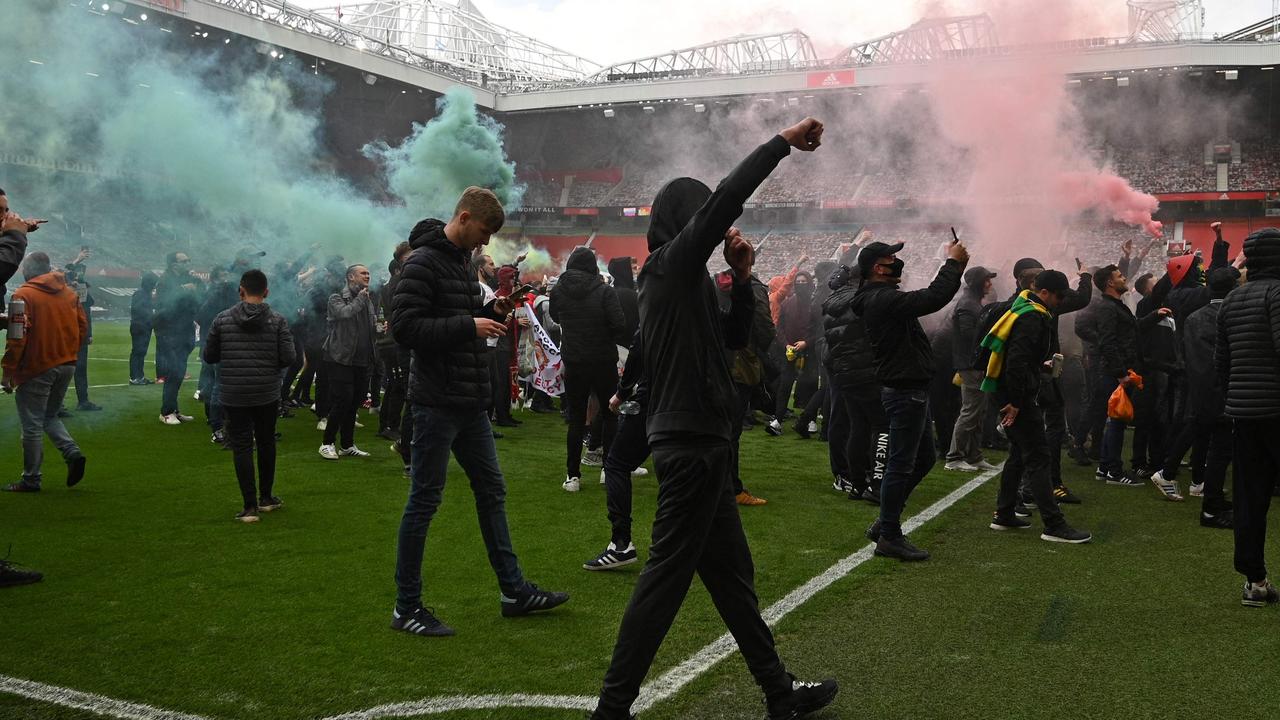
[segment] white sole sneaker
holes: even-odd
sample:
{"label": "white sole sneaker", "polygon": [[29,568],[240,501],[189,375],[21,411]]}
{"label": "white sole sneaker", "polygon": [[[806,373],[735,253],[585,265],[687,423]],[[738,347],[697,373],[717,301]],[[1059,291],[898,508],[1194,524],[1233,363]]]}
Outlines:
{"label": "white sole sneaker", "polygon": [[580,478],[567,478],[562,484],[562,489],[567,492],[580,492]]}
{"label": "white sole sneaker", "polygon": [[977,472],[979,468],[966,462],[949,462],[944,465],[944,469],[949,471],[972,472]]}

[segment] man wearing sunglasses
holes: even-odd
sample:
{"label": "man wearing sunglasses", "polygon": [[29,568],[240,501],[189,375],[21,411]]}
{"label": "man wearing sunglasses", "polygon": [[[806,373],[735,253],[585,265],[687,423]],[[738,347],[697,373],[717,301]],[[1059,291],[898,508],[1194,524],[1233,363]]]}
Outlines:
{"label": "man wearing sunglasses", "polygon": [[918,319],[943,309],[957,293],[969,256],[964,246],[957,241],[949,246],[947,259],[928,288],[905,293],[899,289],[906,263],[896,255],[905,245],[873,242],[862,249],[857,258],[863,284],[850,305],[854,313],[863,319],[873,348],[877,379],[882,386],[881,399],[888,420],[889,432],[887,467],[882,479],[880,516],[867,531],[868,538],[877,543],[874,554],[906,561],[928,560],[930,554],[912,545],[902,533],[900,518],[910,493],[935,464],[934,444],[926,438],[929,426],[928,387],[933,374],[934,360],[928,338]]}

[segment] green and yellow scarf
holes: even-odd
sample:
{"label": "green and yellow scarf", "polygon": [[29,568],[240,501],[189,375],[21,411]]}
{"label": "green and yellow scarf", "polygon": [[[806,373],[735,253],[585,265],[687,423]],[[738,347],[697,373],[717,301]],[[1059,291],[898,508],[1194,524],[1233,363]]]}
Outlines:
{"label": "green and yellow scarf", "polygon": [[1031,300],[1031,290],[1023,290],[1015,299],[1011,307],[993,326],[990,331],[981,341],[980,346],[990,351],[986,372],[980,390],[991,393],[996,391],[1004,369],[1005,347],[1014,324],[1018,317],[1029,312],[1039,312],[1049,315],[1049,310],[1039,303]]}

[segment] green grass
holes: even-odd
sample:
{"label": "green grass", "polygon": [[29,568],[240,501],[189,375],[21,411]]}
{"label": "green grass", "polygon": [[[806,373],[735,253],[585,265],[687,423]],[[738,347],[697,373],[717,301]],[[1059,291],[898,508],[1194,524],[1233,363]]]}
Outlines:
{"label": "green grass", "polygon": [[[320,437],[306,414],[283,422],[277,488],[287,507],[250,527],[231,522],[240,502],[228,453],[213,448],[203,424],[166,428],[157,421],[160,387],[95,389],[103,413],[78,413],[68,423],[90,459],[86,482],[68,491],[57,454],[47,457],[45,491],[38,495],[0,494],[0,544],[14,543],[13,558],[46,573],[45,582],[0,593],[0,673],[179,711],[225,718],[306,718],[449,694],[526,692],[585,695],[596,693],[638,568],[591,575],[579,567],[609,539],[603,492],[591,472],[577,495],[560,491],[564,429],[555,417],[531,416],[497,445],[509,486],[508,511],[517,552],[529,579],[574,595],[567,607],[545,616],[503,620],[464,475],[454,467],[427,545],[424,600],[459,631],[454,639],[426,640],[390,632],[395,537],[408,483],[385,442],[374,439],[375,416],[356,438],[375,458],[330,463],[315,455]],[[1194,522],[1199,503],[1165,504],[1151,488],[1108,488],[1072,467],[1073,487],[1087,504],[1066,509],[1071,522],[1095,532],[1095,544],[1079,547],[1044,544],[1032,533],[993,533],[985,528],[995,487],[987,484],[913,535],[935,558],[914,566],[871,560],[784,620],[776,630],[783,657],[800,676],[836,675],[844,687],[835,708],[820,717],[1199,717],[1260,712],[1279,698],[1277,615],[1240,608],[1229,533],[1201,529]],[[766,606],[864,544],[861,535],[874,510],[830,491],[824,443],[745,434],[742,458],[748,486],[771,503],[742,511],[757,566],[757,590]],[[739,657],[733,656],[645,718],[739,718],[759,716],[762,706]],[[667,670],[725,631],[705,592],[696,583],[653,668]],[[94,384],[125,383],[127,348],[127,328],[103,323],[96,328],[90,377]],[[85,719],[92,715],[0,694],[0,718]],[[15,480],[21,465],[16,416],[10,406],[0,412],[0,463]],[[915,493],[908,512],[918,511],[966,481],[960,474],[936,472]],[[636,482],[636,538],[647,538],[654,505],[653,476]],[[509,710],[451,715],[455,718],[571,718],[578,712]],[[184,385],[184,411],[197,407]]]}

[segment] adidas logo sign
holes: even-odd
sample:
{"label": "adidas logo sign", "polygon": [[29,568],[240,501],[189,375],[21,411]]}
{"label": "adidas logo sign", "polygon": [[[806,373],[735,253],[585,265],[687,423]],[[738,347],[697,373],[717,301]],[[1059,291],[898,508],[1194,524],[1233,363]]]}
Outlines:
{"label": "adidas logo sign", "polygon": [[842,84],[840,80],[835,73],[829,73],[826,78],[822,81],[822,86],[839,86]]}

